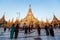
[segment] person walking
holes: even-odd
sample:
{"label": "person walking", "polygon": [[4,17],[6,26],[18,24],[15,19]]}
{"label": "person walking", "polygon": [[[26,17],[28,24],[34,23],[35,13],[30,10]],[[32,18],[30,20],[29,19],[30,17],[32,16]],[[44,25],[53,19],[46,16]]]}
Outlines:
{"label": "person walking", "polygon": [[17,24],[15,28],[15,40],[18,36],[19,30],[19,25]]}
{"label": "person walking", "polygon": [[13,24],[10,29],[10,37],[12,40],[14,33],[14,24]]}

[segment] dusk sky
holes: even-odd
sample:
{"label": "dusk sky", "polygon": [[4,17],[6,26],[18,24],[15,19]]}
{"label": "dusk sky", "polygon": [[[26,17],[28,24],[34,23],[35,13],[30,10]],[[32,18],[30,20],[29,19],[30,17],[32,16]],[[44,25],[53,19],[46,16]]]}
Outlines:
{"label": "dusk sky", "polygon": [[[31,3],[31,6],[33,14],[35,17],[36,18],[40,20],[44,20],[45,22],[46,18],[50,20],[52,20],[54,14],[55,15],[56,15],[57,18],[60,19],[60,0],[0,0],[0,18],[4,15],[2,14],[6,14],[5,15],[6,20],[12,19],[12,18],[16,19],[17,15],[18,17],[17,12],[20,12],[20,19],[22,19],[26,16],[28,12],[29,6]],[[4,13],[5,11],[7,13]]]}

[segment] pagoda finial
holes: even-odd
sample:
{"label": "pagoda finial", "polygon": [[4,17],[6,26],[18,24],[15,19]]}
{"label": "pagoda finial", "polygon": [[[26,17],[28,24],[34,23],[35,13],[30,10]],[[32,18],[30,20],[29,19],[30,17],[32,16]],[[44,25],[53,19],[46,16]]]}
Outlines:
{"label": "pagoda finial", "polygon": [[30,3],[29,8],[31,8],[31,4]]}
{"label": "pagoda finial", "polygon": [[55,14],[54,13],[53,17],[56,18]]}

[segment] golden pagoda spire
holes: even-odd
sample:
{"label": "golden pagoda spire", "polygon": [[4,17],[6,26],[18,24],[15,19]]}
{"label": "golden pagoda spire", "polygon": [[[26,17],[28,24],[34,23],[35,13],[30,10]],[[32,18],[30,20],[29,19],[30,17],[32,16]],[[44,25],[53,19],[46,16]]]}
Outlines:
{"label": "golden pagoda spire", "polygon": [[31,8],[31,4],[30,3],[29,8]]}
{"label": "golden pagoda spire", "polygon": [[56,16],[54,14],[53,16],[53,20],[57,20]]}
{"label": "golden pagoda spire", "polygon": [[1,19],[4,21],[5,21],[5,13],[6,13],[5,11]]}
{"label": "golden pagoda spire", "polygon": [[5,16],[4,14],[0,20],[0,23],[5,23],[6,22],[5,17]]}
{"label": "golden pagoda spire", "polygon": [[53,20],[51,21],[59,21],[57,17],[54,15],[53,16]]}
{"label": "golden pagoda spire", "polygon": [[1,20],[5,20],[5,15],[3,15],[1,19]]}
{"label": "golden pagoda spire", "polygon": [[31,5],[29,5],[28,15],[26,16],[33,16],[32,12]]}
{"label": "golden pagoda spire", "polygon": [[53,12],[53,17],[52,21],[57,21],[58,20],[54,13]]}
{"label": "golden pagoda spire", "polygon": [[52,19],[51,23],[53,26],[55,25],[58,25],[59,21],[60,22],[56,16],[54,14],[53,17],[53,21]]}

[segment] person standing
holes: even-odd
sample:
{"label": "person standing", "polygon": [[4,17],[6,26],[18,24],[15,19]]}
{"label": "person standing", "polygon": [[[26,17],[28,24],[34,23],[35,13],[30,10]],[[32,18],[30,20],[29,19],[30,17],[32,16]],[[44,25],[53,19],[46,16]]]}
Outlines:
{"label": "person standing", "polygon": [[28,29],[26,23],[24,23],[24,27],[23,25],[25,32],[26,35],[28,31],[26,30]]}
{"label": "person standing", "polygon": [[33,28],[33,23],[31,26],[31,32]]}
{"label": "person standing", "polygon": [[49,28],[50,34],[50,35],[54,37],[54,31],[52,26],[51,24]]}
{"label": "person standing", "polygon": [[49,33],[49,29],[46,25],[45,27],[46,34],[48,37]]}
{"label": "person standing", "polygon": [[31,26],[29,25],[28,30],[29,34],[31,30]]}
{"label": "person standing", "polygon": [[19,25],[17,24],[15,28],[15,40],[18,36],[19,30]]}
{"label": "person standing", "polygon": [[10,29],[10,37],[12,40],[14,33],[14,24],[13,24]]}
{"label": "person standing", "polygon": [[37,29],[38,35],[40,35],[40,31],[41,29],[39,25],[37,25]]}
{"label": "person standing", "polygon": [[7,27],[8,26],[4,25],[4,32],[6,32]]}
{"label": "person standing", "polygon": [[4,27],[4,33],[6,31],[6,27]]}

